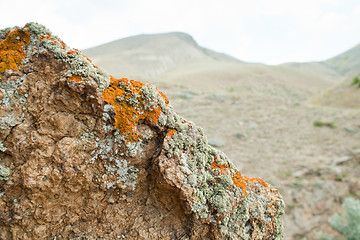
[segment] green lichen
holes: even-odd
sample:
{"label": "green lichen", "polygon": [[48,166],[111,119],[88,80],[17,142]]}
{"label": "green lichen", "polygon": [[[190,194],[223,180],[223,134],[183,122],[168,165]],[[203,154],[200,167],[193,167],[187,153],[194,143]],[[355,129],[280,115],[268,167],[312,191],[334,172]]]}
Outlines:
{"label": "green lichen", "polygon": [[219,212],[225,212],[228,205],[229,207],[229,197],[225,192],[228,187],[232,185],[232,179],[228,176],[222,176],[216,179],[216,177],[212,176],[207,169],[211,169],[210,164],[214,161],[214,157],[217,153],[216,150],[209,146],[205,137],[194,138],[189,131],[184,131],[182,132],[177,132],[164,144],[164,148],[167,152],[167,156],[177,155],[181,152],[186,152],[192,149],[191,154],[181,154],[181,170],[186,176],[186,184],[195,187],[198,201],[195,201],[192,210],[199,218],[210,216],[214,211]]}
{"label": "green lichen", "polygon": [[5,38],[5,37],[10,30],[11,32],[11,28],[3,28],[5,29],[0,29],[0,41],[4,40]]}
{"label": "green lichen", "polygon": [[0,129],[10,129],[15,126],[19,124],[24,118],[24,113],[20,114],[13,108],[18,103],[24,106],[26,102],[28,96],[27,94],[21,95],[18,90],[23,83],[27,75],[23,75],[23,76],[19,78],[6,81],[0,84],[0,89],[4,94],[3,98],[0,102],[0,105],[3,105],[5,108],[5,115],[0,117]]}
{"label": "green lichen", "polygon": [[108,181],[107,184],[107,188],[109,189],[115,185],[121,183],[121,188],[125,189],[129,187],[133,190],[135,189],[136,185],[136,181],[138,169],[132,166],[128,166],[127,160],[123,159],[115,159],[113,164],[104,164],[105,167],[108,175],[115,175],[116,177],[116,181]]}
{"label": "green lichen", "polygon": [[66,62],[70,64],[70,68],[66,75],[70,77],[74,75],[80,76],[85,78],[90,77],[95,80],[98,85],[98,90],[101,92],[110,85],[110,77],[103,69],[97,68],[85,57],[78,51],[68,54],[70,49],[66,46],[64,47],[60,38],[51,34],[51,32],[42,25],[34,22],[31,22],[26,24],[34,34],[36,34],[38,38],[45,37],[41,41],[44,47],[54,53],[54,57],[62,61]]}
{"label": "green lichen", "polygon": [[51,31],[49,30],[44,26],[40,24],[34,22],[30,22],[25,25],[28,26],[32,32],[33,32],[37,35],[39,36],[43,36],[49,34],[51,35]]}
{"label": "green lichen", "polygon": [[67,76],[72,77],[70,76],[77,75],[83,77],[91,77],[97,82],[99,91],[101,92],[105,90],[110,84],[110,76],[103,70],[99,68],[95,68],[92,63],[90,63],[88,59],[83,56],[80,52],[76,52],[69,55],[64,61],[69,63],[70,64],[70,68],[67,73]]}
{"label": "green lichen", "polygon": [[[224,236],[224,239],[250,239],[253,231],[256,231],[250,225],[246,227],[250,218],[263,218],[259,214],[265,212],[266,208],[272,200],[251,192],[245,197],[244,196],[241,188],[235,186],[232,178],[237,171],[233,163],[229,161],[224,153],[218,151],[209,145],[206,138],[203,134],[203,130],[190,123],[183,123],[183,127],[179,128],[182,131],[177,131],[169,138],[165,142],[163,146],[165,151],[166,156],[179,158],[180,171],[185,175],[184,185],[190,185],[194,190],[196,196],[191,209],[195,217],[212,225],[216,226],[217,230]],[[267,221],[272,220],[273,216],[277,217],[272,221],[276,221],[277,227],[274,239],[282,239],[282,214],[284,209],[282,204],[275,215],[271,215]],[[219,165],[227,165],[229,174],[221,174],[220,169],[215,169],[210,165],[215,162]],[[181,118],[178,122],[184,122]]]}
{"label": "green lichen", "polygon": [[60,59],[61,59],[64,61],[66,61],[67,55],[67,50],[69,49],[64,48],[60,42],[54,42],[51,40],[47,39],[43,39],[42,42],[43,45],[49,50],[54,53],[54,57]]}
{"label": "green lichen", "polygon": [[283,215],[285,211],[285,204],[283,200],[281,199],[280,198],[281,204],[280,202],[280,206],[277,211],[276,222],[277,230],[277,234],[275,239],[278,240],[282,240],[284,236],[284,227],[282,221]]}
{"label": "green lichen", "polygon": [[137,142],[126,142],[125,147],[126,145],[126,148],[125,155],[131,157],[135,157],[137,154],[142,152],[143,150],[142,145],[144,145],[142,140],[141,140]]}
{"label": "green lichen", "polygon": [[[105,139],[101,140],[98,139],[90,133],[82,136],[84,141],[88,141],[89,138],[96,141],[97,148],[93,154],[93,158],[88,161],[93,164],[96,160],[100,160],[106,171],[100,178],[101,178],[103,182],[106,189],[115,188],[119,187],[124,190],[134,190],[136,186],[137,182],[137,172],[139,171],[136,167],[129,165],[128,161],[121,157],[129,156],[131,157],[142,151],[143,142],[135,143],[131,145],[126,145],[124,136],[120,134],[118,130],[116,130],[113,135]],[[122,148],[121,151],[119,147],[126,147],[124,152]]]}
{"label": "green lichen", "polygon": [[143,95],[143,97],[151,102],[155,102],[153,101],[157,100],[157,94],[156,87],[153,85],[146,84],[140,89],[142,90],[140,90]]}
{"label": "green lichen", "polygon": [[1,165],[0,166],[0,180],[8,180],[9,174],[10,176],[10,171],[9,169],[4,167]]}
{"label": "green lichen", "polygon": [[0,151],[5,152],[7,149],[1,141],[0,142]]}
{"label": "green lichen", "polygon": [[149,103],[149,108],[157,103],[160,107],[161,108],[161,112],[159,116],[159,119],[157,124],[160,126],[164,126],[168,128],[174,129],[181,132],[187,128],[184,124],[186,120],[182,118],[174,112],[171,106],[166,104],[165,100],[164,99],[154,85],[149,84],[145,84],[141,89],[141,91],[143,99],[148,101]]}

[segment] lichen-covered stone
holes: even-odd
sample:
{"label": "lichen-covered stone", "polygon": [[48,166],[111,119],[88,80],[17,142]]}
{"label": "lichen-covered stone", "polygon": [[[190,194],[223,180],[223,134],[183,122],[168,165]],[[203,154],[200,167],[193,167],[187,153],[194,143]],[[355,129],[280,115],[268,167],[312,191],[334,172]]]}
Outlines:
{"label": "lichen-covered stone", "polygon": [[10,174],[10,173],[9,169],[6,168],[0,165],[0,180],[8,180],[8,178]]}
{"label": "lichen-covered stone", "polygon": [[177,115],[170,106],[168,98],[153,85],[126,79],[116,79],[101,71],[77,50],[71,50],[57,37],[53,36],[49,30],[39,24],[29,23],[25,27],[0,30],[0,51],[11,58],[0,57],[0,100],[0,239],[282,239],[282,215],[284,211],[284,204],[277,190],[268,186],[261,178],[249,178],[242,175],[223,153],[210,146],[201,128]]}

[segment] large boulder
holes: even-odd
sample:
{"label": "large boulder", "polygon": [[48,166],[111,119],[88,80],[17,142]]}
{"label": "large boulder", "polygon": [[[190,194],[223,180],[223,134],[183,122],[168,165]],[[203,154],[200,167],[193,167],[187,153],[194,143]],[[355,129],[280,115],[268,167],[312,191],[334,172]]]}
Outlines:
{"label": "large boulder", "polygon": [[284,204],[278,191],[259,178],[249,178],[242,175],[223,153],[210,146],[201,128],[177,115],[172,109],[166,96],[153,85],[132,80],[114,78],[98,68],[78,50],[68,48],[62,41],[43,26],[35,23],[28,23],[25,27],[0,30],[0,239],[282,239],[282,216],[284,212]]}

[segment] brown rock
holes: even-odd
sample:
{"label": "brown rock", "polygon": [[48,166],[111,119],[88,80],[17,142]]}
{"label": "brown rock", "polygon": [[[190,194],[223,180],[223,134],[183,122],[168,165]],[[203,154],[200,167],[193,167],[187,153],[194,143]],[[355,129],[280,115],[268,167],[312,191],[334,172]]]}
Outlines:
{"label": "brown rock", "polygon": [[[16,45],[16,61],[11,64],[1,64],[8,67],[0,74],[0,239],[282,239],[282,217],[284,204],[277,190],[269,186],[261,179],[242,176],[225,155],[208,145],[206,137],[199,128],[174,113],[166,97],[152,85],[125,79],[115,79],[100,70],[77,50],[72,50],[42,26],[34,23],[29,23],[23,28],[0,31],[0,52],[9,51]],[[20,46],[14,39],[21,41],[26,38]]]}

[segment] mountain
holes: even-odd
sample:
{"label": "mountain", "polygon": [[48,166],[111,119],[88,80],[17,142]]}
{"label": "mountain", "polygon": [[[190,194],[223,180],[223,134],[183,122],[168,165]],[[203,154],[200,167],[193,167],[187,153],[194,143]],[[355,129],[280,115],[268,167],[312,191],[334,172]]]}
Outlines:
{"label": "mountain", "polygon": [[280,65],[286,67],[293,69],[296,69],[304,73],[305,73],[316,76],[326,78],[333,81],[337,81],[337,82],[344,78],[344,76],[336,70],[324,62],[291,62],[289,63],[285,63]]}
{"label": "mountain", "polygon": [[[347,77],[345,80],[325,91],[311,100],[311,102],[316,104],[334,107],[343,108],[360,108],[360,89],[358,84],[353,84],[355,77]],[[360,73],[356,76],[360,77]]]}
{"label": "mountain", "polygon": [[325,76],[331,79],[338,80],[344,80],[348,77],[352,77],[360,72],[360,43],[358,45],[341,54],[338,55],[324,61],[314,62],[305,62],[301,63],[297,62],[286,63],[281,65],[296,69],[300,69],[302,71],[307,72],[311,72],[317,75]]}
{"label": "mountain", "polygon": [[353,76],[360,72],[360,44],[358,44],[358,45],[343,53],[327,60],[323,62],[325,64],[336,71],[340,74],[347,77],[355,77]]}
{"label": "mountain", "polygon": [[119,77],[124,76],[137,79],[142,78],[152,79],[161,74],[184,62],[214,61],[241,62],[230,56],[207,49],[199,46],[190,35],[179,32],[171,32],[173,33],[153,34],[146,34],[134,36],[118,40],[95,47],[83,50],[82,52],[93,59],[98,65],[103,66],[104,69]]}
{"label": "mountain", "polygon": [[[151,82],[184,85],[191,86],[200,91],[204,89],[215,91],[241,86],[249,84],[251,85],[240,90],[244,91],[254,86],[260,88],[267,94],[275,88],[282,88],[287,94],[289,91],[298,92],[294,95],[302,95],[301,99],[305,99],[333,85],[335,81],[336,77],[330,78],[313,72],[286,66],[270,66],[263,64],[247,63],[230,56],[207,49],[198,45],[192,37],[186,33],[176,32],[171,33],[153,34],[147,34],[139,35],[117,40],[112,42],[88,49],[83,50],[83,53],[92,59],[99,66],[112,73],[117,77],[124,77],[142,80]],[[268,85],[268,89],[263,87]]]}
{"label": "mountain", "polygon": [[281,65],[292,69],[296,69],[306,73],[312,74],[316,76],[321,76],[333,81],[337,81],[337,83],[329,88],[325,88],[322,92],[311,99],[310,102],[312,103],[334,107],[349,108],[360,108],[360,93],[359,89],[351,84],[355,76],[358,76],[360,72],[360,43],[354,47],[343,53],[324,61],[316,62],[294,63],[286,63]]}

